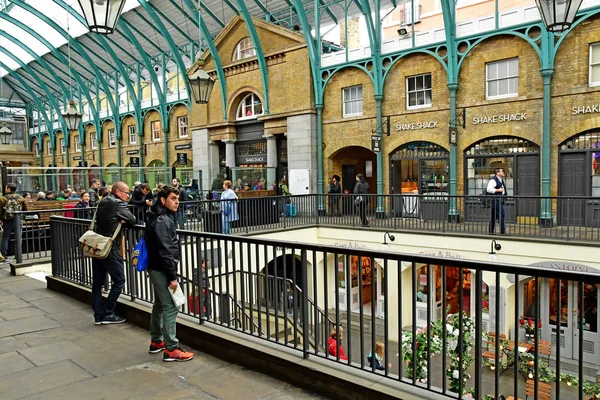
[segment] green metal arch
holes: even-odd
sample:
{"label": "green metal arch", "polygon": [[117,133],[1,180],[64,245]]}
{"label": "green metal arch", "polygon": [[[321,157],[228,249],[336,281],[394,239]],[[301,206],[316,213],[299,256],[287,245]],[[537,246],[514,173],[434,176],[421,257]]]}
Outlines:
{"label": "green metal arch", "polygon": [[[366,74],[374,85],[373,77],[370,72],[364,64],[371,61],[370,60],[362,63],[357,63],[347,64],[339,66],[329,69],[323,69],[321,72],[321,77],[323,96],[327,86],[331,80],[334,75],[343,70],[348,69],[355,68],[360,70]],[[324,74],[327,74],[327,78],[323,79],[322,78]]]}
{"label": "green metal arch", "polygon": [[[137,96],[129,78],[129,76],[123,64],[114,52],[102,35],[96,35],[100,45],[109,55],[113,60],[119,71],[123,77],[128,93],[132,100],[135,112],[139,115],[140,109],[140,103],[137,98]],[[84,18],[71,7],[62,0],[53,0],[56,3],[77,19],[82,25],[87,26]],[[118,79],[115,79],[115,84],[118,90]],[[118,112],[115,116],[115,119],[118,115]]]}
{"label": "green metal arch", "polygon": [[[53,128],[52,124],[47,115],[46,110],[32,91],[25,81],[18,75],[14,75],[17,81],[19,81],[25,90],[27,91],[38,108],[38,112],[41,113],[45,124],[48,130],[48,132],[52,132]],[[10,70],[5,64],[0,61],[0,67],[8,71]]]}
{"label": "green metal arch", "polygon": [[268,75],[268,71],[261,43],[255,26],[251,16],[243,0],[236,0],[242,16],[247,27],[257,53],[257,59],[261,73],[261,76],[264,94],[265,99],[263,105],[264,114],[269,114],[269,94]]}
{"label": "green metal arch", "polygon": [[[149,6],[148,0],[138,0],[138,3],[143,7],[146,12],[154,22],[159,31],[167,42],[170,48],[174,55],[176,63],[181,71],[186,71],[185,65],[176,45],[171,37],[168,33],[166,29],[161,20],[157,16],[153,9]],[[191,92],[189,87],[189,83],[185,79],[185,84],[188,95],[188,97]]]}
{"label": "green metal arch", "polygon": [[[458,77],[464,61],[469,53],[477,46],[487,40],[495,38],[499,36],[508,35],[514,36],[524,40],[531,46],[538,56],[541,67],[543,64],[543,59],[542,50],[535,41],[541,39],[541,36],[535,39],[531,38],[525,33],[518,32],[517,30],[510,29],[508,30],[499,31],[479,37],[472,42],[468,39],[461,39],[456,45],[459,46],[465,42],[468,46],[467,50],[463,52],[459,52],[457,48],[457,55],[461,57],[457,64],[456,72]],[[534,28],[539,28],[543,35],[544,29],[542,26],[533,24],[526,28],[526,32]]]}
{"label": "green metal arch", "polygon": [[[20,65],[21,68],[28,73],[35,79],[37,79],[40,85],[44,91],[47,95],[49,101],[55,110],[60,124],[63,128],[63,130],[69,132],[65,121],[62,115],[60,107],[56,101],[53,95],[44,83],[39,77],[31,68],[12,53],[5,48],[0,46],[0,51],[8,56]],[[51,144],[53,149],[55,145],[55,135],[52,135]],[[66,139],[64,144],[68,145],[68,139]]]}
{"label": "green metal arch", "polygon": [[173,103],[172,103],[167,106],[168,118],[170,119],[172,113],[174,109],[178,106],[185,106],[188,110],[190,113],[191,111],[190,105],[187,102],[183,101],[178,101]]}
{"label": "green metal arch", "polygon": [[[213,60],[218,78],[221,91],[221,96],[223,112],[223,119],[227,121],[227,96],[226,79],[224,74],[221,60],[217,49],[213,39],[207,27],[203,18],[199,12],[199,16],[198,23],[201,31],[207,43],[211,56]],[[184,0],[188,8],[193,12],[195,11],[193,6],[190,0]]]}
{"label": "green metal arch", "polygon": [[587,11],[578,19],[570,26],[569,30],[559,36],[561,37],[556,42],[552,54],[552,67],[554,64],[554,60],[557,53],[560,47],[564,41],[567,36],[572,32],[573,32],[576,27],[585,21],[600,13],[600,8],[595,9]]}
{"label": "green metal arch", "polygon": [[390,72],[393,68],[397,62],[406,57],[412,55],[419,54],[423,54],[431,56],[437,60],[441,64],[447,74],[448,72],[448,67],[446,61],[446,57],[443,57],[438,54],[438,50],[442,47],[446,47],[441,45],[436,47],[436,51],[432,51],[429,49],[413,49],[395,56],[382,55],[382,62],[385,62],[386,58],[390,60],[390,63],[387,67],[383,66],[384,73],[383,78],[383,84],[385,89],[385,83]]}
{"label": "green metal arch", "polygon": [[96,77],[103,87],[114,117],[118,116],[118,109],[115,104],[114,101],[110,95],[111,91],[109,86],[99,69],[86,52],[82,48],[78,41],[74,40],[68,33],[52,20],[36,9],[20,0],[11,0],[11,2],[35,15],[51,27],[69,41],[75,50],[79,53],[95,72]]}
{"label": "green metal arch", "polygon": [[6,38],[18,46],[25,51],[30,55],[44,68],[46,68],[51,75],[56,81],[62,90],[66,99],[69,95],[69,92],[64,85],[62,79],[58,77],[53,68],[52,69],[45,60],[37,55],[34,51],[17,38],[11,35],[7,32],[3,30],[0,30],[0,35]]}

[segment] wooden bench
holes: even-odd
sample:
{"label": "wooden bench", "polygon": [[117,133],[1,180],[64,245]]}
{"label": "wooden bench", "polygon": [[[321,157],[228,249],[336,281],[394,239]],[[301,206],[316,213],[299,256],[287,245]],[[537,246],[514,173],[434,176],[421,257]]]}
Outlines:
{"label": "wooden bench", "polygon": [[[547,356],[547,360],[548,364],[550,362],[551,348],[552,347],[551,342],[544,340],[539,340],[538,343],[538,353],[541,355]],[[535,339],[532,339],[532,351],[535,351]]]}
{"label": "wooden bench", "polygon": [[[551,400],[551,395],[552,387],[550,384],[539,382],[536,384],[538,385],[537,398],[539,400]],[[527,380],[525,393],[526,395],[526,400],[530,397],[536,398],[535,393],[535,380]],[[509,396],[506,400],[515,400],[514,396]],[[521,400],[520,398],[517,400]]]}
{"label": "wooden bench", "polygon": [[[66,205],[78,204],[79,200],[66,200],[60,201],[56,201],[39,201],[31,202],[26,204],[28,213],[24,214],[23,225],[24,228],[39,227],[43,225],[49,225],[50,216],[55,215],[64,216],[67,211],[72,211],[72,209],[63,212],[59,211],[50,212],[47,210],[64,210]],[[30,213],[33,211],[40,211],[36,213]]]}

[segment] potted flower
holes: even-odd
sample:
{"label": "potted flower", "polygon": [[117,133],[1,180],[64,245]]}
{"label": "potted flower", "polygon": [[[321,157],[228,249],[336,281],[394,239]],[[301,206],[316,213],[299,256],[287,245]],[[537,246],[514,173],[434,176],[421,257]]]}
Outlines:
{"label": "potted flower", "polygon": [[[525,321],[522,317],[521,321],[521,325],[524,325],[525,329],[525,337],[528,338],[533,338],[535,335],[536,324],[535,323],[531,318],[526,319]],[[537,328],[541,328],[542,327],[541,320],[538,320],[537,327]]]}

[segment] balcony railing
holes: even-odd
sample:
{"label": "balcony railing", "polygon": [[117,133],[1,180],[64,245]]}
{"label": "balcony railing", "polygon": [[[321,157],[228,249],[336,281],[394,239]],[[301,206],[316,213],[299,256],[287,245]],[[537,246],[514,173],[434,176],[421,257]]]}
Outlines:
{"label": "balcony railing", "polygon": [[[584,398],[600,391],[600,387],[595,383],[600,349],[597,312],[600,275],[594,271],[578,272],[529,266],[489,263],[328,246],[181,230],[179,271],[182,286],[189,301],[181,307],[181,313],[197,319],[199,324],[216,324],[296,351],[298,357],[320,357],[341,368],[351,368],[371,372],[375,381],[384,378],[419,388],[426,399],[429,392],[454,398],[498,399],[502,396],[543,398],[542,393],[550,393],[553,398]],[[50,219],[53,275],[87,287],[92,283],[91,259],[84,257],[77,239],[88,229],[89,221],[54,216]],[[130,261],[133,248],[143,233],[143,226],[125,231],[123,264],[127,281],[123,294],[133,301],[152,302],[151,285],[146,274],[136,272]],[[329,336],[326,347],[320,346],[323,330]]]}

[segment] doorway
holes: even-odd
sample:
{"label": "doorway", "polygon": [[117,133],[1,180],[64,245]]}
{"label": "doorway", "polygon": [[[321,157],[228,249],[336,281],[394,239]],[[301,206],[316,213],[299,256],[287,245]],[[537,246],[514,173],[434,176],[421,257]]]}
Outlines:
{"label": "doorway", "polygon": [[[598,326],[598,284],[584,282],[579,288],[577,282],[557,279],[547,279],[542,282],[543,295],[541,300],[542,308],[540,313],[542,326],[548,328],[542,330],[542,337],[552,343],[552,354],[556,354],[557,341],[560,345],[560,356],[579,360],[582,353],[584,361],[592,363],[600,363],[600,338]],[[580,349],[580,339],[583,344]],[[583,289],[581,295],[579,289]]]}
{"label": "doorway", "polygon": [[[373,259],[368,257],[348,256],[350,257],[340,256],[337,263],[337,280],[338,302],[341,311],[348,311],[348,291],[346,286],[347,272],[346,266],[349,262],[351,283],[350,292],[350,309],[352,312],[359,313],[362,307],[363,315],[372,316],[373,302],[375,307],[375,317],[380,318],[384,318],[385,277],[383,267]],[[359,264],[361,265],[359,273]]]}
{"label": "doorway", "polygon": [[[560,167],[559,196],[569,197],[580,196],[586,196],[586,165],[587,153],[582,152],[578,153],[564,153],[560,155]],[[585,207],[584,200],[568,199],[559,199],[559,219],[562,225],[567,225],[578,226],[583,225],[585,218]]]}
{"label": "doorway", "polygon": [[[517,173],[516,178],[516,193],[520,196],[530,196],[534,197],[539,196],[540,188],[540,160],[539,155],[519,155],[516,159],[516,169]],[[538,217],[540,212],[540,204],[538,200],[534,198],[519,199],[516,205],[516,212],[518,216]]]}

